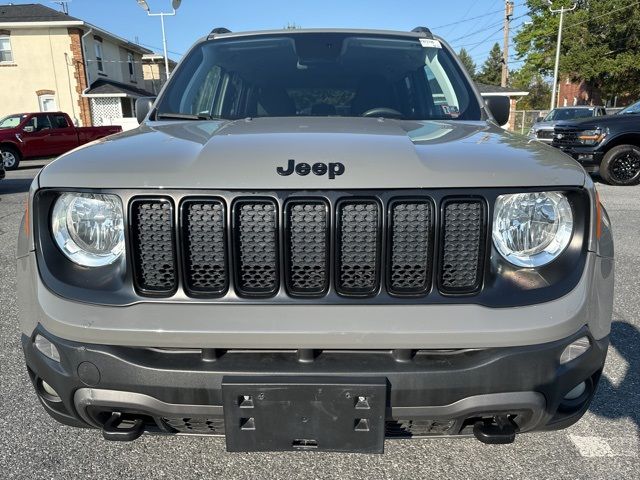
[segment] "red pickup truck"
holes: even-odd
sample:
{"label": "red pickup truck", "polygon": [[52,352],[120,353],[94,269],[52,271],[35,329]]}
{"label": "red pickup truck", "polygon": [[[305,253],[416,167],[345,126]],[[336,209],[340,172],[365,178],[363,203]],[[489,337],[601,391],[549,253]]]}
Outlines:
{"label": "red pickup truck", "polygon": [[38,157],[48,157],[60,155],[74,148],[97,139],[122,131],[121,126],[79,127],[75,127],[67,114],[62,112],[45,112],[41,113],[26,113],[9,115],[0,120],[0,151],[6,170],[15,170],[22,159]]}

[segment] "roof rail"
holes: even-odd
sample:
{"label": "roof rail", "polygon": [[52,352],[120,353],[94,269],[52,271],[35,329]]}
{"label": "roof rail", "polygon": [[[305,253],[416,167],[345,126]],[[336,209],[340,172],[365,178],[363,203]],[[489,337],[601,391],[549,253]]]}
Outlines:
{"label": "roof rail", "polygon": [[433,35],[431,31],[426,27],[422,26],[418,26],[412,30],[412,32],[417,33],[422,33],[427,38],[433,38]]}
{"label": "roof rail", "polygon": [[218,34],[223,34],[232,33],[231,30],[228,29],[224,27],[216,27],[218,28],[214,28],[210,33],[208,37],[210,39],[214,37]]}

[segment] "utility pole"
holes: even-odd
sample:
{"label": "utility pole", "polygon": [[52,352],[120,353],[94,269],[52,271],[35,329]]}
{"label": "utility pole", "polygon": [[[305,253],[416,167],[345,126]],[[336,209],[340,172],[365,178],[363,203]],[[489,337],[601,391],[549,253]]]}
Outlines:
{"label": "utility pole", "polygon": [[164,58],[166,79],[167,81],[169,78],[169,62],[168,57],[166,36],[165,29],[164,16],[176,16],[176,11],[179,7],[181,3],[181,0],[172,0],[172,12],[167,13],[163,12],[155,13],[151,13],[151,12],[146,0],[137,0],[138,5],[144,10],[145,10],[148,16],[159,16],[161,20],[161,26]]}
{"label": "utility pole", "polygon": [[503,27],[504,35],[503,54],[502,67],[501,86],[506,88],[508,81],[508,77],[509,73],[508,68],[509,46],[510,22],[513,15],[513,11],[514,5],[513,1],[509,0],[505,0],[505,6],[504,29]]}
{"label": "utility pole", "polygon": [[564,13],[572,11],[576,9],[577,5],[575,2],[571,8],[562,7],[559,9],[552,9],[552,0],[547,0],[550,6],[549,9],[551,13],[560,13],[560,17],[557,41],[556,54],[554,72],[554,77],[550,109],[554,109],[556,106],[556,97],[558,90],[558,82],[559,66],[562,35]]}

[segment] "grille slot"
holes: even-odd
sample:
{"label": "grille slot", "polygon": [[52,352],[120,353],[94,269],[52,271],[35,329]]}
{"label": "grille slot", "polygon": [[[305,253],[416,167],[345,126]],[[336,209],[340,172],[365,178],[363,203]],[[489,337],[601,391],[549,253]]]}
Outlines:
{"label": "grille slot", "polygon": [[381,224],[379,203],[375,200],[364,199],[343,201],[338,204],[337,227],[337,241],[338,245],[337,260],[337,292],[348,295],[370,295],[375,293],[379,287],[380,253],[381,248],[380,234]]}
{"label": "grille slot", "polygon": [[242,199],[236,201],[234,205],[234,239],[235,249],[236,283],[239,293],[249,296],[269,296],[275,294],[279,286],[278,263],[277,214],[277,204],[271,199],[257,200]]}
{"label": "grille slot", "polygon": [[286,234],[286,281],[289,292],[295,295],[321,295],[328,289],[329,281],[329,223],[328,206],[326,202],[321,200],[293,200],[288,202],[285,208]]}
{"label": "grille slot", "polygon": [[485,237],[485,205],[480,199],[470,199],[468,200],[446,200],[443,207],[443,216],[440,279],[440,290],[446,293],[473,293],[480,287],[482,279],[482,269],[484,261]]}
{"label": "grille slot", "polygon": [[185,285],[189,292],[194,294],[209,295],[223,294],[226,290],[228,285],[228,279],[226,237],[226,215],[224,202],[216,199],[208,200],[188,200],[183,203],[182,210],[182,228],[184,255],[184,268]]}
{"label": "grille slot", "polygon": [[400,200],[392,202],[390,209],[389,233],[390,255],[387,284],[390,292],[398,294],[418,294],[423,293],[429,289],[432,269],[432,261],[433,210],[430,200]]}
{"label": "grille slot", "polygon": [[177,285],[173,209],[172,203],[167,199],[136,199],[131,204],[131,226],[133,242],[133,254],[134,274],[137,288],[144,293],[160,295],[169,295],[176,289]]}

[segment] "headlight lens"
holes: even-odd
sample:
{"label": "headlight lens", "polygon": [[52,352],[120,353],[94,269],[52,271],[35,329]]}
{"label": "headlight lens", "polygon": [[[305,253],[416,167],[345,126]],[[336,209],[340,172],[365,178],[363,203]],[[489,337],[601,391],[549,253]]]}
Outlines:
{"label": "headlight lens", "polygon": [[525,193],[502,195],[497,198],[495,206],[492,237],[495,247],[505,259],[516,266],[525,267],[538,267],[549,263],[559,256],[569,243],[572,235],[573,227],[573,215],[571,207],[565,195],[559,192],[542,192],[538,193]]}
{"label": "headlight lens", "polygon": [[586,130],[579,132],[578,137],[579,142],[585,145],[594,145],[598,143],[603,140],[606,135],[606,132],[599,128],[596,129]]}
{"label": "headlight lens", "polygon": [[123,213],[121,200],[117,196],[113,195],[82,193],[63,193],[57,200],[54,206],[52,214],[52,233],[57,244],[64,254],[75,263],[83,266],[96,267],[108,265],[116,261],[125,251]]}

